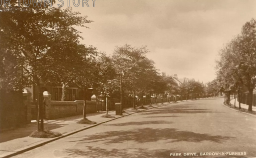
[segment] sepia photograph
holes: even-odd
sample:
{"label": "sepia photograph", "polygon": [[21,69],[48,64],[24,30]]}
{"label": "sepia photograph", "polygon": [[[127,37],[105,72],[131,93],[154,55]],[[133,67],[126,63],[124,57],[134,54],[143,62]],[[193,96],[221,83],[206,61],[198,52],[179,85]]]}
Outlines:
{"label": "sepia photograph", "polygon": [[0,158],[29,158],[252,158],[256,157],[256,0],[0,0]]}

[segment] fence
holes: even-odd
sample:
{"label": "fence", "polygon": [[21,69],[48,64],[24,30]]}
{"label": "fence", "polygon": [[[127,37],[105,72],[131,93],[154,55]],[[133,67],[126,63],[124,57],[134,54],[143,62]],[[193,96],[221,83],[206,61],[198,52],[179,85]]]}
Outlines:
{"label": "fence", "polygon": [[[240,96],[238,97],[238,101],[243,104],[249,105],[249,97],[248,93],[244,93],[240,94]],[[256,106],[256,94],[253,94],[252,101],[252,105],[255,106]]]}

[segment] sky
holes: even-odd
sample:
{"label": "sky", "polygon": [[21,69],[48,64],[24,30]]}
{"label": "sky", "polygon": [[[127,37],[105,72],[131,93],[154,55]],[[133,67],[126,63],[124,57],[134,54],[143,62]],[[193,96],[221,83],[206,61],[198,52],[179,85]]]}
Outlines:
{"label": "sky", "polygon": [[[82,6],[82,0],[80,0],[81,4],[77,7],[73,7],[72,0],[70,2],[73,11],[78,11],[89,20],[94,21],[86,26],[90,28],[79,28],[84,39],[80,42],[87,45],[92,45],[98,49],[98,51],[111,55],[117,46],[121,46],[128,44],[134,47],[141,47],[146,46],[150,52],[146,56],[155,62],[155,66],[160,72],[164,72],[168,75],[172,75],[177,74],[180,79],[184,77],[206,83],[212,80],[216,77],[215,72],[215,68],[216,62],[219,58],[219,51],[230,41],[241,32],[242,26],[253,18],[256,18],[256,0],[93,0],[88,0],[87,5]],[[78,4],[78,0],[74,1]]]}

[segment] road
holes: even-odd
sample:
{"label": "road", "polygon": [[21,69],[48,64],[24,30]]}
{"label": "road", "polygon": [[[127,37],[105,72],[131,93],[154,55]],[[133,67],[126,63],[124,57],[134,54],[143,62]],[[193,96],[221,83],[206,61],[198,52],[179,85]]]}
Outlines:
{"label": "road", "polygon": [[[58,140],[27,152],[16,156],[17,157],[28,158],[37,157],[35,158],[72,157],[88,157],[92,158],[107,157],[127,157],[131,158],[136,157],[140,158],[147,157],[170,157],[174,155],[184,157],[186,153],[195,153],[194,157],[200,157],[205,154],[215,154],[218,152],[228,154],[228,152],[237,152],[231,154],[246,154],[245,157],[256,156],[256,116],[254,116],[236,111],[222,105],[223,98],[213,99],[215,98],[210,98],[192,101],[185,101],[173,104],[169,104],[159,105],[157,108],[135,114],[109,122],[87,130],[78,133]],[[217,157],[227,157],[218,155]]]}

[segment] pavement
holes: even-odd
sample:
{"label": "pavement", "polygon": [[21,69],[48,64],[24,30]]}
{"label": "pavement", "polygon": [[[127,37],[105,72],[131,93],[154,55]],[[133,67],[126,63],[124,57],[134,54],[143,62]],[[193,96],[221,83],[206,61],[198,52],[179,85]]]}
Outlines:
{"label": "pavement", "polygon": [[[82,115],[70,117],[62,118],[54,120],[45,120],[45,130],[49,130],[54,132],[58,132],[62,134],[61,136],[53,138],[33,138],[29,136],[33,131],[37,130],[37,125],[36,121],[32,121],[31,123],[19,128],[14,129],[6,131],[0,133],[0,157],[11,157],[30,150],[39,147],[43,145],[54,141],[82,131],[99,125],[116,119],[131,115],[148,109],[157,108],[164,105],[159,103],[152,106],[146,105],[146,109],[141,109],[135,110],[131,108],[125,110],[122,116],[115,114],[115,111],[110,111],[109,114],[116,117],[112,118],[107,118],[101,117],[107,113],[103,111],[91,114],[87,114],[87,118],[92,121],[97,123],[92,125],[88,124],[78,124],[77,122],[82,119]],[[241,104],[242,108],[248,109],[248,106],[246,104]],[[253,107],[253,111],[256,111],[256,107]],[[235,105],[238,106],[238,103]]]}
{"label": "pavement", "polygon": [[232,108],[236,108],[234,109],[242,112],[245,112],[249,114],[254,114],[255,116],[256,112],[256,106],[252,106],[252,113],[248,113],[247,110],[248,112],[248,105],[240,103],[241,109],[242,110],[237,109],[239,108],[239,103],[237,99],[232,98],[230,102],[231,104],[230,108],[231,107]]}
{"label": "pavement", "polygon": [[132,108],[125,109],[125,111],[122,116],[115,114],[115,111],[109,111],[109,114],[115,118],[109,118],[101,117],[107,113],[103,111],[91,114],[87,114],[87,119],[96,122],[96,124],[78,124],[77,122],[83,118],[83,115],[61,118],[54,120],[45,120],[44,122],[45,130],[49,130],[55,132],[61,133],[61,136],[53,138],[33,138],[29,136],[32,132],[37,130],[37,124],[35,120],[32,120],[32,122],[22,127],[10,130],[4,131],[0,133],[0,157],[11,157],[27,151],[41,146],[48,143],[79,132],[99,125],[110,121],[130,115],[153,108],[164,105],[159,103],[159,104],[151,106],[148,105],[144,106],[146,109],[139,109],[135,110]]}

